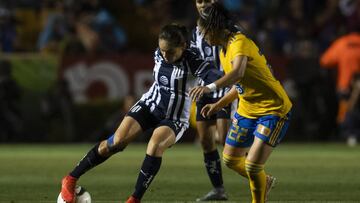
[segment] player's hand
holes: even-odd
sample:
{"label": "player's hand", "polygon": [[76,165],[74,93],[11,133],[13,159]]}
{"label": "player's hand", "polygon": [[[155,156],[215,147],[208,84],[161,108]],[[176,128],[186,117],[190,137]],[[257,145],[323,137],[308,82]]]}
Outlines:
{"label": "player's hand", "polygon": [[216,104],[208,104],[206,105],[202,108],[200,114],[201,112],[201,114],[204,118],[209,117],[220,110],[217,106]]}
{"label": "player's hand", "polygon": [[196,101],[200,99],[204,94],[209,93],[212,91],[207,87],[205,86],[199,86],[192,88],[190,91],[190,96],[194,102],[195,101]]}

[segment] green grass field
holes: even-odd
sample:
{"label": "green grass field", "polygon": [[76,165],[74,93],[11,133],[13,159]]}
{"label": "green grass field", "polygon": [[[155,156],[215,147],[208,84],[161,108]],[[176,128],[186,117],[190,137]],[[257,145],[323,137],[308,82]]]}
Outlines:
{"label": "green grass field", "polygon": [[[360,147],[350,148],[340,144],[282,144],[275,150],[267,164],[266,171],[277,177],[278,183],[271,193],[269,202],[360,202]],[[91,145],[0,145],[0,202],[12,203],[41,202],[55,202],[60,188],[60,181],[63,175],[70,171],[80,158],[90,149]],[[199,196],[209,191],[211,187],[205,171],[199,146],[182,144],[177,144],[165,153],[162,166],[159,173],[144,197],[144,202],[192,202]],[[139,169],[145,154],[146,145],[136,144],[130,146],[123,152],[116,155],[106,162],[84,175],[78,183],[90,191],[94,203],[105,203],[124,202],[128,196],[132,193]],[[231,202],[250,202],[250,195],[247,180],[223,166],[225,186]]]}

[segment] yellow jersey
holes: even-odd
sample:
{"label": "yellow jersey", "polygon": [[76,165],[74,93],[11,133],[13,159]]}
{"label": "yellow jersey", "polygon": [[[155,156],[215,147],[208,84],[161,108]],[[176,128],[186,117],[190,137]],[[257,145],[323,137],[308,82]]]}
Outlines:
{"label": "yellow jersey", "polygon": [[242,116],[253,119],[266,115],[272,115],[285,116],[290,111],[292,104],[285,91],[279,81],[275,79],[267,62],[264,56],[254,42],[243,34],[237,33],[229,40],[225,53],[223,49],[220,52],[220,61],[226,75],[232,70],[232,62],[236,56],[246,56],[248,59],[247,66],[243,78],[235,85],[239,95],[239,102],[237,112]]}

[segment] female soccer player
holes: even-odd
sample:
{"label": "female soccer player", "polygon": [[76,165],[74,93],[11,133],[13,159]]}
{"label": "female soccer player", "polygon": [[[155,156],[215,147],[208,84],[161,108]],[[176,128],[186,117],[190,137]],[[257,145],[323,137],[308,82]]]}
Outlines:
{"label": "female soccer player", "polygon": [[292,105],[286,93],[279,82],[273,76],[265,58],[259,50],[255,43],[244,34],[240,32],[223,7],[218,2],[205,9],[199,23],[200,30],[207,42],[211,45],[221,45],[220,60],[225,72],[225,76],[214,82],[206,86],[200,86],[191,90],[190,94],[193,99],[198,99],[204,94],[226,86],[233,86],[231,90],[220,100],[214,104],[208,104],[201,110],[201,114],[205,116],[209,116],[223,107],[238,97],[239,101],[237,112],[235,113],[231,128],[227,136],[223,154],[223,160],[228,167],[234,170],[249,180],[253,203],[261,203],[265,202],[268,191],[272,186],[275,179],[271,176],[265,174],[264,166],[273,149],[281,140],[284,136],[289,123],[290,112]]}
{"label": "female soccer player", "polygon": [[[200,142],[204,155],[204,162],[208,176],[213,186],[213,189],[202,197],[197,199],[197,201],[227,200],[227,198],[223,184],[222,171],[220,158],[216,144],[216,131],[217,131],[219,143],[224,146],[226,134],[230,126],[231,108],[231,104],[225,107],[210,117],[203,117],[200,112],[202,108],[207,104],[217,102],[230,88],[222,88],[209,94],[204,95],[200,100],[196,102],[197,109],[196,114],[196,124]],[[219,59],[219,46],[210,46],[204,39],[198,27],[193,30],[190,47],[197,49],[203,59],[213,63],[219,70],[223,72]],[[200,16],[204,9],[216,1],[217,0],[195,0],[196,8]],[[201,85],[205,85],[205,81],[199,81]]]}
{"label": "female soccer player", "polygon": [[187,48],[187,35],[186,28],[179,25],[171,24],[162,28],[159,37],[159,47],[155,52],[154,60],[155,66],[153,71],[154,81],[153,85],[129,111],[114,134],[107,139],[95,145],[69,174],[63,178],[62,183],[61,196],[67,202],[74,202],[74,188],[78,179],[86,172],[90,169],[100,164],[116,153],[125,149],[128,144],[138,136],[148,129],[154,129],[146,151],[146,155],[141,168],[136,184],[134,193],[128,198],[127,203],[138,203],[141,199],[160,168],[163,152],[178,141],[188,127],[189,114],[191,102],[189,95],[189,88],[193,87],[198,76],[205,81],[210,82],[220,78],[223,74],[215,69],[210,63],[199,58],[196,53]]}

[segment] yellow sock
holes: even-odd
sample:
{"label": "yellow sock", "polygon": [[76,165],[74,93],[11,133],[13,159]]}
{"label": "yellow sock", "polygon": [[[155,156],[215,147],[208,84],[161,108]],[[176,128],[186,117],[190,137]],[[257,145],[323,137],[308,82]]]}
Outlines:
{"label": "yellow sock", "polygon": [[223,153],[223,161],[226,166],[237,172],[242,176],[248,178],[248,176],[245,169],[245,156],[237,157],[231,156]]}
{"label": "yellow sock", "polygon": [[246,171],[249,177],[250,188],[252,196],[252,203],[264,203],[265,201],[265,197],[266,179],[266,175],[264,170],[264,166],[263,164],[259,164],[253,163],[246,159],[245,164]]}

